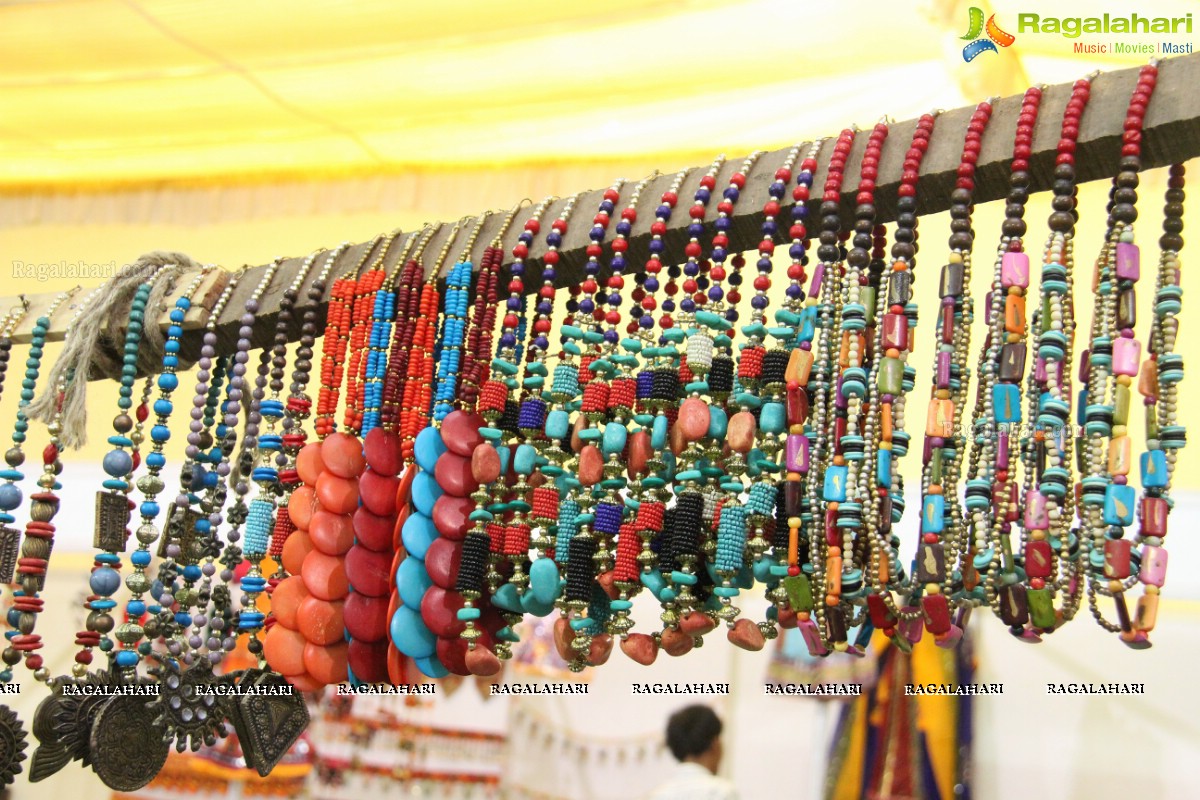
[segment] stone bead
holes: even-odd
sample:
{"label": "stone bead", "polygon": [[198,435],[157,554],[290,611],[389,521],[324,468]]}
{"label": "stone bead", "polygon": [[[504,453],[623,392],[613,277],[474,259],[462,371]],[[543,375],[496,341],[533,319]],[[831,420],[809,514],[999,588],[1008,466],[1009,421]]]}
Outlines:
{"label": "stone bead", "polygon": [[446,538],[440,538],[431,544],[426,553],[425,568],[431,581],[445,589],[453,589],[461,560],[462,546],[459,542]]}
{"label": "stone bead", "polygon": [[689,397],[681,404],[676,424],[680,429],[683,436],[689,442],[701,440],[707,434],[711,418],[709,406],[701,399],[696,397]]}
{"label": "stone bead", "polygon": [[293,688],[295,692],[311,692],[320,691],[324,685],[305,672],[297,674],[284,675],[285,678]]}
{"label": "stone bead", "polygon": [[344,560],[340,557],[328,555],[314,548],[304,559],[300,572],[309,593],[317,598],[327,600],[335,600],[344,598],[348,590],[348,582],[344,567]]}
{"label": "stone bead", "polygon": [[1047,504],[1047,499],[1039,490],[1033,489],[1026,494],[1026,503],[1024,511],[1024,526],[1028,529],[1047,530],[1049,526],[1049,518]]}
{"label": "stone bead", "polygon": [[802,473],[807,473],[810,463],[810,443],[808,437],[803,434],[788,434],[786,441],[785,455],[786,459],[786,469],[791,472]]}
{"label": "stone bead", "polygon": [[297,630],[299,626],[296,618],[300,604],[306,598],[310,596],[301,576],[293,575],[286,578],[277,584],[271,595],[271,611],[278,625],[293,630]]}
{"label": "stone bead", "polygon": [[315,486],[318,478],[325,468],[322,456],[322,442],[308,442],[299,452],[297,456],[297,472],[302,482],[308,486]]}
{"label": "stone bead", "polygon": [[884,349],[894,348],[902,351],[908,349],[909,340],[908,323],[906,315],[902,313],[885,313],[882,322],[882,345]]}
{"label": "stone bead", "polygon": [[939,284],[939,297],[958,297],[962,295],[964,287],[964,266],[960,263],[946,264],[942,269]]}
{"label": "stone bead", "polygon": [[945,524],[945,497],[940,494],[929,494],[924,497],[922,502],[921,531],[928,533],[941,533]]}
{"label": "stone bead", "polygon": [[1021,252],[1005,252],[1002,257],[1001,268],[1001,280],[1003,288],[1016,287],[1025,288],[1029,287],[1030,265],[1028,254]]}
{"label": "stone bead", "polygon": [[1108,472],[1112,475],[1128,475],[1131,467],[1132,453],[1132,440],[1127,434],[1113,438],[1109,443],[1108,456]]}
{"label": "stone bead", "polygon": [[314,548],[327,555],[334,556],[344,555],[354,543],[355,537],[354,525],[350,515],[333,513],[325,510],[318,510],[313,516],[308,531]]}
{"label": "stone bead", "polygon": [[604,459],[599,449],[593,445],[585,445],[579,457],[578,470],[578,478],[585,487],[595,486],[603,480],[603,469]]}
{"label": "stone bead", "polygon": [[1116,246],[1115,261],[1116,277],[1123,280],[1136,281],[1140,278],[1140,250],[1136,244],[1125,242],[1118,242]]}
{"label": "stone bead", "polygon": [[498,479],[501,471],[501,464],[499,455],[493,446],[485,442],[474,449],[471,458],[471,469],[472,477],[477,484],[488,484]]}
{"label": "stone bead", "polygon": [[545,430],[546,436],[552,439],[559,440],[566,436],[570,431],[570,427],[569,416],[566,411],[556,409],[549,412],[546,419]]}
{"label": "stone bead", "polygon": [[357,508],[359,500],[359,488],[357,479],[341,477],[331,471],[325,471],[319,478],[316,485],[316,497],[321,506],[328,511],[339,514],[348,514]]}
{"label": "stone bead", "polygon": [[1132,542],[1128,539],[1107,539],[1104,543],[1103,555],[1104,559],[1104,576],[1111,579],[1123,579],[1129,577],[1131,568],[1131,556]]}
{"label": "stone bead", "polygon": [[1134,287],[1127,287],[1119,292],[1117,297],[1116,310],[1117,328],[1122,329],[1132,329],[1136,327],[1137,314],[1136,307],[1136,293]]}
{"label": "stone bead", "polygon": [[1112,362],[1114,375],[1120,375],[1133,376],[1137,375],[1139,366],[1141,349],[1140,342],[1134,338],[1119,337],[1113,344]]}
{"label": "stone bead", "polygon": [[646,666],[653,664],[657,657],[659,646],[657,641],[646,633],[633,633],[620,641],[620,648],[624,654],[636,663]]}
{"label": "stone bead", "polygon": [[1001,585],[999,592],[1000,612],[1001,620],[1010,627],[1023,626],[1029,620],[1029,612],[1025,586],[1020,583]]}
{"label": "stone bead", "polygon": [[785,397],[786,420],[788,425],[803,425],[808,419],[810,411],[810,402],[807,392],[801,387],[787,389]]}
{"label": "stone bead", "polygon": [[351,596],[360,595],[386,598],[391,593],[392,581],[390,571],[392,560],[392,554],[387,552],[375,552],[357,543],[346,553],[345,568],[348,579],[355,589]]}
{"label": "stone bead", "polygon": [[348,677],[348,649],[345,641],[327,646],[322,646],[309,643],[304,650],[304,663],[305,671],[316,681],[324,685],[329,685],[345,682]]}
{"label": "stone bead", "polygon": [[302,530],[297,530],[290,535],[285,542],[281,556],[282,565],[287,572],[293,575],[300,575],[303,564],[307,557],[314,549],[311,539],[307,532]]}
{"label": "stone bead", "polygon": [[662,633],[660,639],[662,649],[669,655],[676,657],[684,655],[694,648],[694,640],[692,636],[677,628],[669,628]]}
{"label": "stone bead", "polygon": [[880,392],[884,394],[900,395],[902,391],[904,364],[899,358],[884,357],[880,363],[877,379],[877,385]]}
{"label": "stone bead", "polygon": [[464,598],[457,592],[443,589],[437,586],[431,586],[423,597],[420,609],[422,618],[429,630],[436,636],[450,638],[460,635],[465,628],[465,622],[458,619],[457,611],[465,606]]}
{"label": "stone bead", "polygon": [[342,640],[345,628],[343,614],[344,603],[340,601],[328,601],[309,596],[300,605],[297,616],[298,629],[308,642],[320,645],[329,645]]}
{"label": "stone bead", "polygon": [[941,583],[945,577],[945,559],[944,546],[939,542],[923,542],[918,547],[916,559],[917,579],[918,583]]}
{"label": "stone bead", "polygon": [[998,383],[992,387],[994,420],[998,423],[1005,424],[1019,422],[1022,417],[1022,410],[1019,385],[1011,383]]}
{"label": "stone bead", "polygon": [[392,477],[398,475],[403,467],[403,456],[401,450],[401,439],[396,433],[388,431],[381,427],[376,427],[371,430],[364,439],[364,452],[366,460],[373,471],[385,476]]}
{"label": "stone bead", "polygon": [[1007,383],[1019,383],[1024,374],[1027,354],[1027,345],[1022,342],[1006,343],[1001,349],[998,372],[998,376],[1001,381]]}
{"label": "stone bead", "polygon": [[478,484],[473,477],[470,457],[465,457],[454,452],[447,452],[438,459],[434,471],[437,483],[444,493],[456,497],[467,497],[478,488]]}
{"label": "stone bead", "polygon": [[[463,639],[436,639],[436,657],[449,673],[459,676],[468,676],[472,674],[466,664],[466,657],[468,650],[468,643]],[[477,648],[484,646],[480,643]],[[406,675],[401,677],[406,679]]]}
{"label": "stone bead", "polygon": [[380,683],[388,681],[389,677],[387,661],[389,645],[385,638],[378,641],[366,641],[357,637],[348,643],[347,652],[348,670],[352,672],[357,680],[367,683]]}
{"label": "stone bead", "polygon": [[570,442],[572,451],[580,454],[584,446],[583,440],[580,436],[580,432],[589,427],[587,420],[581,413],[576,419],[572,427],[571,438]]}
{"label": "stone bead", "polygon": [[435,527],[440,535],[454,541],[462,541],[473,525],[468,516],[475,510],[475,502],[468,497],[457,497],[447,494],[437,500],[434,506],[432,517]]}
{"label": "stone bead", "polygon": [[1136,492],[1133,486],[1127,485],[1109,484],[1105,490],[1102,517],[1106,525],[1128,526],[1133,523],[1136,499]]}
{"label": "stone bead", "polygon": [[765,645],[765,637],[757,624],[748,618],[743,618],[736,621],[727,634],[728,641],[742,649],[754,652],[762,650]]}
{"label": "stone bead", "polygon": [[1152,536],[1165,537],[1167,533],[1167,524],[1169,508],[1166,500],[1160,497],[1143,497],[1142,502],[1141,518],[1142,522],[1142,533],[1146,536]]}
{"label": "stone bead", "polygon": [[431,517],[420,513],[414,513],[409,516],[403,526],[401,534],[403,544],[409,556],[419,559],[423,559],[430,545],[437,537],[437,530]]}
{"label": "stone bead", "polygon": [[1025,571],[1030,578],[1046,578],[1050,577],[1052,565],[1052,551],[1049,543],[1045,539],[1026,542],[1024,553],[1025,557]]}
{"label": "stone bead", "polygon": [[441,437],[449,451],[462,457],[470,457],[476,447],[484,441],[479,429],[486,426],[486,421],[479,415],[456,410],[451,412],[442,422],[441,431]]}
{"label": "stone bead", "polygon": [[946,596],[942,594],[926,595],[921,598],[921,604],[925,619],[926,627],[930,632],[936,635],[946,633],[950,630],[951,622],[950,610]]}
{"label": "stone bead", "polygon": [[418,434],[414,443],[413,455],[418,467],[427,472],[433,472],[438,458],[446,452],[447,446],[439,430],[432,427],[427,427]]}
{"label": "stone bead", "polygon": [[323,441],[321,453],[327,471],[339,477],[348,479],[355,478],[362,474],[366,464],[362,442],[356,437],[352,435],[338,432],[330,435]]}
{"label": "stone bead", "polygon": [[1009,333],[1020,335],[1024,335],[1026,330],[1026,299],[1022,296],[1009,294],[1005,299],[1005,330]]}
{"label": "stone bead", "polygon": [[604,427],[602,437],[602,447],[604,455],[620,455],[624,452],[628,437],[628,431],[624,424],[610,420]]}
{"label": "stone bead", "polygon": [[352,516],[354,533],[357,543],[373,551],[380,552],[390,552],[394,549],[393,542],[393,529],[396,519],[396,515],[378,515],[361,506]]}
{"label": "stone bead", "polygon": [[1160,587],[1164,585],[1168,561],[1168,553],[1164,547],[1147,545],[1142,548],[1142,560],[1138,578],[1144,584]]}
{"label": "stone bead", "polygon": [[371,469],[365,471],[359,479],[359,490],[362,504],[373,513],[382,516],[391,516],[396,513],[397,489],[401,480],[394,476],[388,476]]}
{"label": "stone bead", "polygon": [[934,398],[930,403],[927,415],[926,435],[933,437],[949,438],[953,435],[954,409],[954,404],[952,400]]}
{"label": "stone bead", "polygon": [[426,625],[419,610],[406,607],[400,607],[389,623],[389,637],[398,650],[411,658],[427,657],[436,653],[436,637]]}
{"label": "stone bead", "polygon": [[628,473],[632,477],[646,474],[648,462],[653,453],[650,434],[644,430],[631,433],[628,442]]}
{"label": "stone bead", "polygon": [[811,373],[811,369],[814,362],[814,356],[811,350],[796,348],[789,353],[789,360],[785,372],[785,380],[798,382],[802,386],[807,384]]}
{"label": "stone bead", "polygon": [[305,485],[294,489],[288,501],[287,509],[291,520],[298,528],[306,529],[309,527],[311,518],[317,507],[315,491],[310,487]]}
{"label": "stone bead", "polygon": [[482,677],[490,677],[499,673],[503,667],[503,664],[491,649],[482,646],[477,643],[475,647],[467,650],[465,657],[465,664],[471,675]]}
{"label": "stone bead", "polygon": [[1151,359],[1145,362],[1140,371],[1138,386],[1139,393],[1146,397],[1157,399],[1159,387],[1157,360]]}
{"label": "stone bead", "polygon": [[435,502],[443,493],[432,472],[423,470],[417,472],[412,480],[411,502],[414,509],[427,516],[431,516]]}
{"label": "stone bead", "polygon": [[[366,595],[354,594],[346,598],[346,606],[342,611],[350,637],[357,642],[370,643],[388,639],[388,596],[372,597]],[[354,674],[356,678],[363,679],[356,668]]]}
{"label": "stone bead", "polygon": [[281,625],[275,625],[267,632],[264,642],[263,653],[269,665],[274,671],[287,675],[305,672],[304,653],[307,641],[300,632]]}
{"label": "stone bead", "polygon": [[742,411],[735,414],[729,420],[726,440],[731,450],[746,455],[753,448],[757,425],[754,415],[748,411]]}
{"label": "stone bead", "polygon": [[692,636],[702,636],[714,630],[717,624],[712,617],[702,611],[692,610],[684,614],[679,621],[679,629]]}
{"label": "stone bead", "polygon": [[683,432],[682,426],[676,422],[670,429],[668,444],[671,452],[677,456],[681,454],[686,449],[688,442]]}

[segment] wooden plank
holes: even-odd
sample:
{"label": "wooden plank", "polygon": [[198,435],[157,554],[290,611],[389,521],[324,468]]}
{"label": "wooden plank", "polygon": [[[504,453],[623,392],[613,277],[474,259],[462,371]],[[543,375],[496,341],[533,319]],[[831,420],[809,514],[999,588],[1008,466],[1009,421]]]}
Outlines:
{"label": "wooden plank", "polygon": [[[1160,64],[1157,87],[1145,119],[1142,160],[1145,170],[1200,157],[1200,53],[1167,60]],[[1082,121],[1075,158],[1079,183],[1110,178],[1117,169],[1126,105],[1137,78],[1137,68],[1104,73],[1094,79],[1088,107]],[[974,105],[941,113],[922,166],[918,214],[945,211],[954,185],[963,136]],[[1012,141],[1021,104],[1020,94],[995,101],[991,122],[983,140],[976,175],[976,201],[1002,200],[1007,194]],[[747,177],[730,232],[731,250],[751,250],[756,246],[769,184],[790,147],[762,154]],[[1071,83],[1045,88],[1030,161],[1031,192],[1050,189],[1062,112],[1070,95]],[[564,287],[578,280],[584,263],[590,220],[601,199],[604,188],[580,193],[573,221],[562,245],[556,284]],[[896,192],[904,154],[917,120],[894,123],[879,164],[876,211],[881,222],[894,220]],[[638,219],[629,238],[628,261],[634,271],[648,256],[649,229],[659,198],[675,177],[664,173],[650,180],[640,198]],[[262,298],[256,322],[254,346],[269,344],[282,294],[305,258],[288,258]],[[218,326],[221,347],[232,350],[244,302],[267,269],[266,265],[249,269],[227,305]],[[669,250],[679,253],[685,241],[690,199],[709,165],[691,168],[679,191],[680,203],[665,237]],[[437,223],[424,250],[427,269],[453,232],[449,261],[440,267],[443,278],[465,242],[473,221],[466,219],[456,232],[454,223]],[[377,240],[353,245],[340,256],[334,275],[364,261],[368,265],[380,255]],[[483,219],[470,257],[476,261],[503,225],[504,213],[493,213]],[[526,205],[502,239],[506,253],[515,242],[530,211]],[[822,187],[834,139],[827,140],[820,151],[814,187]],[[867,136],[858,136],[846,169],[856,175]],[[405,241],[422,233],[410,232],[388,251],[384,264],[393,271]],[[745,159],[738,156],[727,159],[716,180],[721,187]],[[855,182],[847,180],[841,198],[843,213],[848,217],[853,211]],[[545,239],[538,236],[526,265],[537,274]],[[63,310],[54,318],[51,339],[60,338],[68,313]],[[567,200],[559,198],[548,207],[543,219],[555,219]],[[15,341],[27,341],[32,315],[16,330]],[[199,335],[186,336],[184,356],[197,352]],[[31,296],[32,306],[49,304],[48,296]],[[14,297],[0,297],[0,310],[18,302]],[[630,180],[622,190],[622,201],[632,193],[635,181]],[[300,314],[296,313],[292,335],[299,336]],[[785,217],[792,202],[788,193],[782,201]],[[716,215],[715,202],[709,206],[709,226]],[[196,327],[204,326],[199,311]]]}

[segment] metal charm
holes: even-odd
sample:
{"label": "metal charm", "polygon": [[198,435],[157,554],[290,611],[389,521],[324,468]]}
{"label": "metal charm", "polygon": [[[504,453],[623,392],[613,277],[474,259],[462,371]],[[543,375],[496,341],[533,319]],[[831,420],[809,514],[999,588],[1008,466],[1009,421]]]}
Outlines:
{"label": "metal charm", "polygon": [[21,763],[26,757],[27,735],[17,715],[6,706],[0,706],[0,786],[6,786],[12,783],[15,776],[23,771]]}
{"label": "metal charm", "polygon": [[[253,767],[260,776],[266,777],[299,738],[308,725],[310,717],[303,696],[297,692],[290,694],[275,694],[270,691],[291,686],[282,675],[255,667],[246,671],[239,685],[244,691],[236,697],[231,716],[243,754],[248,765]],[[251,689],[260,689],[262,693],[244,693]]]}
{"label": "metal charm", "polygon": [[179,555],[174,559],[177,564],[184,566],[194,564],[203,557],[203,543],[197,534],[195,526],[202,514],[193,508],[180,508],[173,503],[168,506],[166,530],[159,543],[158,554],[159,558],[167,558],[169,544],[179,544]]}
{"label": "metal charm", "polygon": [[90,736],[90,748],[94,764],[93,768],[104,784],[114,791],[131,792],[144,787],[155,777],[165,764],[169,749],[163,729],[157,721],[155,712],[143,697],[131,695],[118,695],[107,699],[96,714]]}
{"label": "metal charm", "polygon": [[0,583],[12,583],[18,558],[20,539],[20,530],[9,526],[0,526]]}
{"label": "metal charm", "polygon": [[97,549],[112,552],[122,552],[126,545],[129,533],[127,528],[130,518],[129,502],[125,495],[103,491],[96,494],[94,537],[93,545]]}
{"label": "metal charm", "polygon": [[176,751],[181,752],[190,747],[191,751],[198,751],[202,744],[214,745],[218,738],[229,734],[224,722],[228,713],[223,696],[210,690],[219,681],[212,671],[212,664],[205,658],[201,658],[183,672],[176,664],[168,662],[150,670],[159,679],[160,695],[149,704],[167,745],[174,741]]}

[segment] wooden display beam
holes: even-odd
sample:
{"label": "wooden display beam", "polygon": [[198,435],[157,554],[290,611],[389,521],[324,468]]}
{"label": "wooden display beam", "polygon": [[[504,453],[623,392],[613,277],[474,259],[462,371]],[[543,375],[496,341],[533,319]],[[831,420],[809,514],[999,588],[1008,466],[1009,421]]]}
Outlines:
{"label": "wooden display beam", "polygon": [[[1141,162],[1146,170],[1200,157],[1200,53],[1161,61],[1156,90],[1145,116]],[[1075,155],[1079,183],[1110,178],[1117,170],[1126,108],[1137,77],[1137,67],[1098,75],[1093,81],[1089,104],[1083,116]],[[974,106],[941,112],[922,165],[918,195],[918,213],[924,216],[949,208],[965,131]],[[1002,199],[1007,195],[1011,149],[1023,96],[1015,95],[996,100],[977,164],[975,199],[979,203]],[[753,250],[759,241],[762,212],[774,174],[791,148],[764,153],[747,176],[729,234],[732,252]],[[1070,82],[1045,88],[1030,161],[1030,192],[1050,190],[1062,115],[1071,91]],[[584,263],[591,217],[601,201],[604,188],[581,193],[575,208],[574,219],[560,249],[557,286],[577,283]],[[894,123],[880,160],[876,196],[879,222],[893,221],[901,166],[917,120]],[[672,173],[654,177],[643,190],[626,257],[634,273],[648,256],[649,229],[659,198],[675,178]],[[257,318],[255,348],[271,343],[280,299],[304,258],[286,259],[270,288],[263,293]],[[218,324],[221,348],[232,351],[244,303],[267,265],[251,268],[236,288]],[[693,194],[709,165],[691,167],[679,191],[680,201],[665,238],[669,252],[682,252]],[[431,264],[452,233],[455,237],[441,271],[443,278],[466,242],[471,222],[458,229],[451,223],[438,223],[425,248],[425,264]],[[501,227],[504,213],[486,215],[470,257],[476,261]],[[183,357],[195,357],[206,316],[199,310],[187,321]],[[27,296],[31,309],[13,339],[18,343],[26,341],[39,307],[45,309],[54,298],[48,294]],[[830,137],[821,148],[811,204],[818,204],[834,140]],[[374,241],[353,245],[341,254],[334,276],[360,262],[364,250],[376,250]],[[508,253],[530,212],[528,206],[520,211],[501,242]],[[841,197],[844,219],[852,217],[857,181],[848,178]],[[867,136],[858,136],[847,165],[847,175],[857,175]],[[545,238],[539,235],[526,262],[530,274],[539,274]],[[60,338],[72,312],[65,305],[52,321],[51,340]],[[722,188],[745,157],[728,158],[716,181]],[[549,206],[542,220],[555,219],[566,201],[560,198]],[[385,267],[393,271],[403,246],[392,246]],[[782,200],[782,219],[790,219],[791,188]],[[617,210],[633,191],[635,180],[625,184]],[[0,310],[18,303],[16,297],[0,298]],[[294,313],[293,337],[298,338],[301,313]],[[709,228],[717,213],[713,202],[709,207]],[[317,316],[323,321],[325,300]],[[302,289],[299,304],[307,302]]]}

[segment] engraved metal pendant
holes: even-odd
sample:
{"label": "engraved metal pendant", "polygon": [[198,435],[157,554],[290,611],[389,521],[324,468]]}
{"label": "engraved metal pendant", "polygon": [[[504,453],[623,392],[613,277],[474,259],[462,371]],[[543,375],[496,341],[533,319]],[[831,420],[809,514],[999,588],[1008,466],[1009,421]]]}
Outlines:
{"label": "engraved metal pendant", "polygon": [[180,508],[173,503],[168,506],[166,530],[159,543],[158,554],[159,558],[167,558],[169,544],[178,544],[180,553],[174,560],[181,566],[194,564],[203,557],[201,537],[196,533],[196,523],[202,516],[200,512],[191,508]]}
{"label": "engraved metal pendant", "polygon": [[97,493],[95,510],[94,545],[96,549],[112,552],[121,552],[125,548],[129,533],[127,528],[130,518],[129,502],[125,495],[102,491]]}
{"label": "engraved metal pendant", "polygon": [[23,771],[21,763],[26,758],[27,740],[27,735],[17,715],[6,706],[0,706],[0,786],[5,786],[12,783],[15,776]]}
{"label": "engraved metal pendant", "polygon": [[12,583],[18,558],[20,541],[20,530],[9,526],[0,526],[0,583]]}
{"label": "engraved metal pendant", "polygon": [[227,708],[222,695],[212,690],[220,681],[213,673],[211,662],[202,657],[184,671],[171,662],[150,670],[160,682],[160,695],[149,703],[166,743],[174,742],[177,751],[182,752],[189,747],[193,751],[198,751],[202,744],[214,745],[218,738],[228,735],[228,730],[224,723],[227,716]]}
{"label": "engraved metal pendant", "polygon": [[[246,671],[238,685],[244,690],[236,698],[230,714],[246,761],[263,777],[267,776],[299,738],[308,725],[310,717],[305,701],[299,693],[274,693],[270,690],[290,687],[285,678],[277,673],[255,668]],[[246,693],[252,690],[260,690],[255,693]]]}
{"label": "engraved metal pendant", "polygon": [[89,744],[94,764],[94,770],[106,786],[115,791],[132,792],[144,787],[155,777],[165,764],[169,750],[163,727],[157,721],[156,712],[147,702],[146,698],[134,695],[118,695],[106,699],[96,715],[91,731]]}

